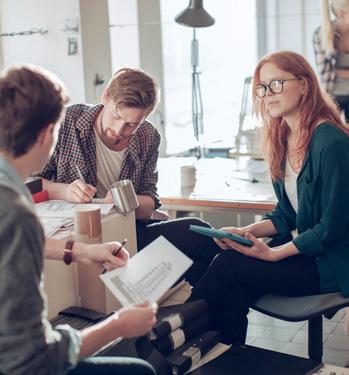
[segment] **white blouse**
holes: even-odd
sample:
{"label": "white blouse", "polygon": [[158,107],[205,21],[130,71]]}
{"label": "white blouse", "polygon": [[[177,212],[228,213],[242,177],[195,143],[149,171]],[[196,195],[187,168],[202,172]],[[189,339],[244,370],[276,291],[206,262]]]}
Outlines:
{"label": "white blouse", "polygon": [[289,162],[288,158],[286,158],[285,175],[284,184],[286,193],[288,197],[290,202],[296,213],[298,212],[298,202],[297,187],[297,183],[298,173],[295,172],[292,168]]}

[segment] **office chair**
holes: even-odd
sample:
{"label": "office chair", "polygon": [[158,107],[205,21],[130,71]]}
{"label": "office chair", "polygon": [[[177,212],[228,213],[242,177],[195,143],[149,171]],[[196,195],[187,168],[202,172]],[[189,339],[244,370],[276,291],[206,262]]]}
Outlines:
{"label": "office chair", "polygon": [[312,295],[296,297],[292,297],[275,294],[268,294],[261,297],[255,302],[252,308],[257,311],[275,318],[287,321],[294,322],[308,320],[308,358],[315,360],[322,361],[323,349],[323,328],[322,324],[323,316],[330,319],[342,308],[349,306],[349,297],[344,298],[339,292],[316,295]]}

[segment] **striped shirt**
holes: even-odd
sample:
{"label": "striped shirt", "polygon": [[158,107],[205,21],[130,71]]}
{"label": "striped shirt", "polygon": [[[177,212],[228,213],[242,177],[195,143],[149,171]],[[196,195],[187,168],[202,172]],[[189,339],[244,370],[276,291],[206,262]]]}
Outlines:
{"label": "striped shirt", "polygon": [[[70,183],[79,178],[76,166],[78,166],[86,182],[97,187],[96,154],[96,138],[94,130],[94,123],[99,113],[104,108],[102,104],[95,105],[77,104],[67,108],[65,117],[60,127],[57,144],[50,160],[43,170],[39,175],[49,180],[62,183]],[[160,207],[160,202],[157,191],[157,183],[158,179],[157,164],[160,140],[160,134],[150,122],[146,121],[139,126],[139,127],[132,137],[123,158],[119,180],[130,179],[133,183],[135,191],[139,195],[149,196],[153,198],[155,203],[155,208]]]}
{"label": "striped shirt", "polygon": [[[313,37],[313,44],[315,56],[316,63],[320,77],[321,82],[325,91],[331,94],[332,93],[336,76],[337,51],[331,54],[326,54],[326,52],[322,42],[322,34],[321,27],[318,27],[315,31]],[[334,44],[336,46],[340,37],[339,29],[335,29]]]}

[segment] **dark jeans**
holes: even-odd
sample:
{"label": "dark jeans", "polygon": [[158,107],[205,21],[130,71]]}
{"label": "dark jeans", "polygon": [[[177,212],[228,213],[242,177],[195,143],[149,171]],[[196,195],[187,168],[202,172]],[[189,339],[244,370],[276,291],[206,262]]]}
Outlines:
{"label": "dark jeans", "polygon": [[68,372],[69,375],[96,375],[94,374],[103,375],[155,375],[156,373],[153,367],[148,363],[140,359],[135,358],[121,357],[90,357],[81,361],[80,361],[76,367]]}
{"label": "dark jeans", "polygon": [[222,341],[226,343],[245,342],[248,321],[247,316],[250,307],[258,298],[264,294],[273,292],[291,296],[307,295],[320,293],[319,276],[316,263],[313,258],[301,255],[292,256],[277,262],[270,262],[243,255],[233,250],[226,250],[216,257],[207,272],[194,288],[190,300],[206,299],[209,305],[209,311],[214,328],[221,332]]}
{"label": "dark jeans", "polygon": [[349,122],[349,96],[335,96],[335,101],[337,102],[338,106],[344,113],[346,122]]}
{"label": "dark jeans", "polygon": [[209,224],[197,218],[182,218],[168,221],[158,221],[142,222],[137,220],[136,224],[137,230],[137,242],[139,251],[162,234],[168,240],[186,255],[193,260],[193,264],[187,272],[183,276],[191,285],[195,285],[205,272],[216,255],[220,252],[220,248],[216,245],[212,238],[190,231],[189,228],[190,224],[209,227]]}

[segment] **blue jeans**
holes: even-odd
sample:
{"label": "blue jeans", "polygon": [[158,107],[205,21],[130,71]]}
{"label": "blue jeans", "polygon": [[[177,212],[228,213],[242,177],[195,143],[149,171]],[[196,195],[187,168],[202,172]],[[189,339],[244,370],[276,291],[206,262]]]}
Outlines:
{"label": "blue jeans", "polygon": [[68,375],[139,375],[157,375],[154,369],[149,363],[137,358],[121,357],[89,357],[79,362],[76,367],[68,372]]}

